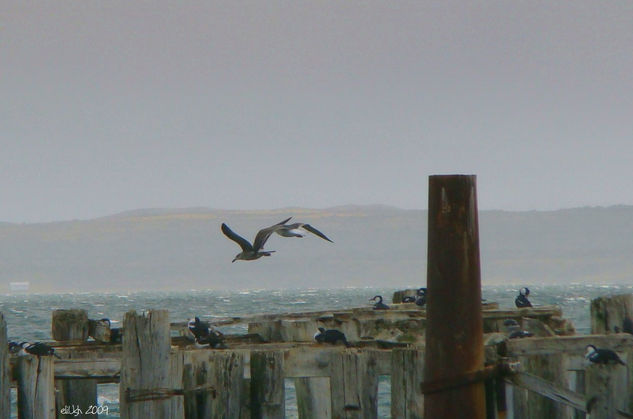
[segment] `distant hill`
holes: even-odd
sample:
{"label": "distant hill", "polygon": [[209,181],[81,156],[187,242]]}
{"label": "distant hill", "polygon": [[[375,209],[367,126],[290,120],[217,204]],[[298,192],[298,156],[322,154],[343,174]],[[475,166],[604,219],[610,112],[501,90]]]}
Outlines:
{"label": "distant hill", "polygon": [[[9,282],[30,281],[32,291],[47,292],[56,291],[218,289],[372,286],[414,286],[424,284],[426,273],[427,211],[405,210],[384,206],[344,206],[324,209],[287,208],[274,210],[245,211],[202,208],[180,209],[140,209],[91,220],[32,224],[0,223],[0,292],[7,292]],[[518,284],[586,282],[633,282],[633,206],[582,208],[540,212],[479,211],[483,283]],[[289,217],[312,224],[334,240],[334,245],[311,235],[302,239],[271,237],[265,248],[278,251],[272,256],[253,262],[230,262],[240,249],[220,233],[220,224],[225,221],[237,232],[251,240],[258,229]]]}

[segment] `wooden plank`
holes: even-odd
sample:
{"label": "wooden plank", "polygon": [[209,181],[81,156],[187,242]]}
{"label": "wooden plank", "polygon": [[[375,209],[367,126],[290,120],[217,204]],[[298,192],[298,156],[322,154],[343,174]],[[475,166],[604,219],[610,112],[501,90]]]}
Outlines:
{"label": "wooden plank", "polygon": [[243,352],[204,350],[206,351],[183,351],[184,359],[183,380],[185,411],[185,416],[189,419],[220,418],[238,418],[242,416],[243,395],[244,356]]}
{"label": "wooden plank", "polygon": [[[343,346],[334,346],[313,345],[288,349],[284,351],[283,375],[287,378],[304,377],[329,377],[333,366],[332,361],[337,358],[332,354],[341,354],[347,349]],[[387,350],[380,350],[372,348],[366,349],[359,349],[353,348],[356,353],[369,353],[376,363],[375,367],[377,375],[391,375],[391,351]]]}
{"label": "wooden plank", "polygon": [[53,364],[53,357],[49,356],[36,357],[38,356],[27,355],[19,358],[18,367],[18,417],[21,419],[50,419],[55,418],[55,406]]}
{"label": "wooden plank", "polygon": [[252,418],[259,419],[280,419],[284,418],[285,412],[285,395],[283,370],[284,358],[284,353],[281,351],[255,351],[251,353],[250,362],[251,378],[251,410]]}
{"label": "wooden plank", "polygon": [[393,419],[422,419],[424,415],[424,396],[421,390],[421,385],[424,375],[424,353],[422,349],[394,349],[391,354],[392,373],[391,376],[391,413]]}
{"label": "wooden plank", "polygon": [[515,386],[514,389],[518,388],[523,388],[541,395],[555,401],[566,405],[583,412],[587,412],[584,395],[556,386],[546,380],[529,373],[523,372],[518,372],[506,377],[505,381]]}
{"label": "wooden plank", "polygon": [[7,333],[7,325],[2,312],[0,312],[0,418],[10,418],[10,384],[11,386],[9,355]]}
{"label": "wooden plank", "polygon": [[87,359],[82,358],[78,359],[54,360],[54,369],[55,379],[90,378],[116,378],[120,376],[121,361],[119,358],[107,359]]}
{"label": "wooden plank", "polygon": [[140,315],[133,311],[126,312],[123,325],[124,333],[122,348],[124,353],[121,362],[120,405],[120,410],[122,419],[161,418],[175,418],[184,417],[184,409],[179,410],[175,407],[183,405],[177,398],[182,397],[173,394],[173,383],[170,377],[171,373],[170,334],[167,310],[151,310]]}
{"label": "wooden plank", "polygon": [[625,334],[613,334],[611,335],[589,335],[567,336],[561,336],[541,338],[519,339],[511,339],[506,342],[508,354],[510,356],[521,356],[544,355],[558,353],[584,354],[586,345],[592,344],[601,348],[608,348],[617,351],[625,351],[633,346],[633,335]]}
{"label": "wooden plank", "polygon": [[332,418],[331,403],[331,390],[329,377],[306,377],[302,378],[294,378],[299,419],[328,419]]}
{"label": "wooden plank", "polygon": [[377,397],[378,375],[375,367],[377,363],[371,352],[359,352],[352,350],[346,350],[342,352],[331,352],[332,360],[330,364],[330,374],[332,417],[344,419],[377,418]]}
{"label": "wooden plank", "polygon": [[[76,417],[82,419],[93,418],[94,416],[89,410],[91,406],[97,405],[97,380],[83,380],[69,380],[59,381],[55,383],[56,389],[56,412],[57,418],[62,418],[67,415],[61,413],[67,409],[64,408],[71,408],[77,413]],[[80,342],[85,341],[88,337],[89,322],[86,310],[72,309],[74,310],[54,310],[52,316],[52,334],[54,338],[59,341],[65,341]],[[73,352],[65,354],[70,357],[78,355]],[[94,352],[91,356],[95,356]]]}
{"label": "wooden plank", "polygon": [[[314,311],[302,312],[293,312],[270,314],[257,314],[238,317],[219,317],[207,319],[211,325],[221,326],[288,320],[318,320],[322,318],[341,319],[350,319],[362,317],[385,317],[401,315],[417,318],[426,318],[426,311],[404,303],[403,307],[399,307],[395,310],[373,310],[371,306],[359,307],[348,309]],[[562,316],[562,309],[557,306],[541,306],[532,308],[514,309],[492,309],[498,303],[490,303],[482,306],[484,318],[512,318],[529,317],[538,318],[543,317]],[[179,330],[187,326],[187,322],[174,322],[170,324],[171,330]]]}
{"label": "wooden plank", "polygon": [[[538,377],[561,389],[570,389],[571,385],[567,364],[567,356],[562,353],[556,354],[542,355],[519,358],[523,371]],[[548,398],[536,393],[518,390],[514,392],[514,412],[522,412],[526,417],[566,419],[571,419],[575,416],[573,410]]]}

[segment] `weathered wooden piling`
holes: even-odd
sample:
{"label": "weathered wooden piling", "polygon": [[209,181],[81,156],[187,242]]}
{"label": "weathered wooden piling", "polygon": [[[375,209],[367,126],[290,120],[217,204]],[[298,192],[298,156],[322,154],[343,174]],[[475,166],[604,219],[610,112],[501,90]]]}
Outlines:
{"label": "weathered wooden piling", "polygon": [[299,377],[294,380],[299,418],[322,419],[328,419],[332,418],[331,399],[331,389],[329,377]]}
{"label": "weathered wooden piling", "polygon": [[19,357],[18,362],[18,417],[21,419],[51,419],[55,418],[54,373],[54,364],[53,357],[49,356],[40,356],[27,355]]}
{"label": "weathered wooden piling", "polygon": [[280,419],[284,418],[285,412],[285,398],[283,368],[284,361],[283,352],[279,351],[258,351],[251,353],[250,361],[251,377],[251,417],[255,419]]}
{"label": "weathered wooden piling", "polygon": [[122,419],[159,418],[184,418],[184,412],[182,398],[182,388],[174,387],[175,383],[182,380],[182,375],[174,374],[174,362],[171,356],[171,340],[168,314],[167,310],[152,310],[142,314],[138,314],[134,311],[130,311],[124,316],[120,387],[120,411]]}
{"label": "weathered wooden piling", "polygon": [[421,386],[424,375],[424,354],[423,350],[417,348],[415,349],[395,349],[392,351],[391,358],[392,365],[391,370],[391,414],[393,419],[422,419],[424,416],[424,397]]}
{"label": "weathered wooden piling", "polygon": [[[428,297],[425,366],[424,376],[426,382],[437,382],[450,379],[459,380],[482,369],[484,365],[483,326],[481,311],[481,290],[476,180],[475,175],[438,175],[429,177],[428,247],[427,276]],[[486,416],[484,382],[473,382],[425,395],[425,418],[463,418],[466,410],[469,418],[482,419]]]}
{"label": "weathered wooden piling", "polygon": [[589,409],[591,419],[609,419],[618,417],[617,410],[627,411],[627,400],[632,389],[626,386],[627,380],[627,371],[626,367],[619,365],[599,365],[593,364],[588,367],[585,373],[585,383]]}
{"label": "weathered wooden piling", "polygon": [[244,364],[244,352],[199,350],[184,351],[183,383],[185,418],[190,419],[221,418],[240,418],[243,414],[243,407],[241,403],[243,396]]}
{"label": "weathered wooden piling", "polygon": [[350,350],[339,352],[332,352],[330,378],[332,393],[332,418],[363,419],[377,418],[377,400],[378,378],[376,360],[371,352],[358,353]]}
{"label": "weathered wooden piling", "polygon": [[591,301],[591,330],[592,334],[603,334],[619,332],[624,332],[633,334],[633,294],[616,295],[606,296],[596,298]]}
{"label": "weathered wooden piling", "polygon": [[[89,410],[91,406],[95,406],[97,402],[97,380],[85,379],[79,380],[60,380],[55,383],[58,390],[56,393],[56,413],[58,418],[67,417],[62,412],[64,408],[72,406],[77,415],[73,417],[82,418],[94,418],[94,414]],[[54,310],[52,316],[52,335],[55,340],[62,342],[82,342],[87,340],[88,336],[89,322],[86,310],[72,309],[69,310]]]}
{"label": "weathered wooden piling", "polygon": [[0,418],[6,418],[10,417],[10,370],[9,357],[7,333],[7,325],[2,312],[0,312]]}

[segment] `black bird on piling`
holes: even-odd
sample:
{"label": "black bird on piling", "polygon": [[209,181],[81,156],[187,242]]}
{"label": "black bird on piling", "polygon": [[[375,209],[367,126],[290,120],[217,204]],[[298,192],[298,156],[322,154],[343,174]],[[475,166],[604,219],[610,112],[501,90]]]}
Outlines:
{"label": "black bird on piling", "polygon": [[427,289],[423,287],[418,289],[415,296],[405,296],[402,301],[404,303],[414,303],[419,306],[423,307],[426,303],[426,291]]}
{"label": "black bird on piling", "polygon": [[532,337],[534,333],[524,330],[522,330],[519,324],[516,320],[512,319],[508,319],[504,321],[504,326],[506,326],[506,330],[508,334],[508,339],[523,338],[528,337]]}
{"label": "black bird on piling", "polygon": [[47,356],[52,355],[60,359],[62,358],[55,354],[54,348],[49,345],[42,342],[31,343],[27,342],[23,342],[21,345],[25,352],[32,355],[41,356]]}
{"label": "black bird on piling", "polygon": [[419,306],[424,306],[426,303],[426,296],[427,288],[422,287],[417,290],[415,303]]}
{"label": "black bird on piling", "polygon": [[383,297],[379,295],[376,295],[376,296],[369,300],[370,301],[374,301],[378,300],[374,305],[373,309],[376,310],[385,310],[389,309],[389,306],[383,303]]}
{"label": "black bird on piling", "polygon": [[345,344],[346,348],[351,346],[343,333],[337,330],[333,329],[328,329],[327,331],[324,327],[319,327],[317,332],[314,336],[315,341],[318,343],[328,343],[334,345],[341,343]]}
{"label": "black bird on piling", "polygon": [[520,294],[516,297],[515,302],[516,307],[519,308],[532,307],[532,305],[528,298],[530,291],[528,288],[525,287],[520,289]]}
{"label": "black bird on piling", "polygon": [[609,349],[599,349],[592,345],[586,345],[585,358],[593,363],[600,364],[617,364],[626,365],[620,358],[617,353]]}
{"label": "black bird on piling", "polygon": [[269,256],[275,251],[266,251],[262,250],[265,243],[273,232],[279,229],[283,229],[285,223],[293,217],[289,217],[281,222],[269,227],[259,230],[252,244],[247,240],[231,230],[225,223],[222,223],[221,228],[222,232],[230,239],[235,242],[241,247],[242,251],[236,255],[232,262],[239,260],[244,260],[248,261],[258,259],[263,256]]}
{"label": "black bird on piling", "polygon": [[308,224],[304,223],[295,223],[286,225],[285,222],[291,219],[290,218],[285,221],[281,227],[275,229],[275,233],[281,236],[286,237],[297,237],[301,238],[306,235],[299,229],[302,229],[316,235],[321,238],[325,240],[333,243],[333,241],[331,240],[321,232],[315,228]]}
{"label": "black bird on piling", "polygon": [[196,346],[203,347],[209,346],[213,348],[219,348],[223,346],[224,342],[224,337],[222,333],[212,328],[208,322],[203,322],[197,317],[196,317],[188,322],[188,328],[194,337],[196,344]]}

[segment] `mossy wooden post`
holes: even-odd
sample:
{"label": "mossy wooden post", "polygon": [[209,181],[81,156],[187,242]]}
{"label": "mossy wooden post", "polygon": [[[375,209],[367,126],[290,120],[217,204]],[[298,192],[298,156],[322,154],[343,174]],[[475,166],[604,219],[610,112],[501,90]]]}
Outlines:
{"label": "mossy wooden post", "polygon": [[[476,183],[475,175],[441,175],[429,177],[427,282],[428,296],[424,378],[427,383],[453,379],[458,381],[468,374],[480,371],[484,366],[483,325],[481,309],[481,281]],[[480,381],[441,391],[426,394],[424,403],[425,417],[452,419],[466,416],[472,419],[482,419],[486,416],[484,383]]]}
{"label": "mossy wooden post", "polygon": [[250,361],[251,377],[251,412],[252,418],[259,419],[282,419],[285,415],[285,398],[283,368],[284,355],[282,351],[257,351],[251,353]]}
{"label": "mossy wooden post", "polygon": [[142,314],[138,314],[134,311],[130,311],[125,314],[123,325],[123,336],[120,381],[120,413],[122,419],[163,418],[183,418],[184,414],[181,395],[175,395],[174,390],[182,389],[180,382],[179,388],[174,388],[174,379],[172,373],[173,358],[170,353],[171,347],[170,327],[167,310],[151,310]]}
{"label": "mossy wooden post", "polygon": [[595,298],[591,302],[591,330],[592,334],[604,334],[613,333],[617,331],[626,332],[633,334],[633,294],[622,294]]}
{"label": "mossy wooden post", "polygon": [[221,418],[240,418],[242,414],[243,382],[244,368],[244,354],[240,352],[225,351],[193,350],[184,352],[183,385],[185,392],[184,402],[185,408],[185,418],[190,419]]}
{"label": "mossy wooden post", "polygon": [[[74,417],[83,418],[94,418],[94,414],[88,414],[90,406],[95,406],[97,402],[97,381],[89,379],[82,379],[80,380],[60,380],[55,383],[58,389],[56,393],[56,413],[58,418],[62,418],[68,416],[62,414],[62,409],[66,406],[76,407],[75,412],[84,412]],[[54,310],[52,316],[52,335],[55,340],[60,341],[69,341],[82,342],[88,339],[89,320],[85,310],[75,309],[69,310]]]}
{"label": "mossy wooden post", "polygon": [[301,377],[295,379],[295,386],[299,419],[328,419],[332,418],[331,404],[329,395],[331,394],[330,379],[327,377]]}
{"label": "mossy wooden post", "polygon": [[360,352],[347,349],[341,352],[332,352],[331,371],[331,389],[332,419],[366,419],[377,418],[377,400],[378,378],[376,371],[376,361],[370,351]]}
{"label": "mossy wooden post", "polygon": [[7,325],[2,312],[0,312],[0,418],[10,418],[10,371],[7,332]]}
{"label": "mossy wooden post", "polygon": [[51,419],[55,418],[54,373],[54,362],[52,356],[36,356],[28,355],[19,357],[17,366],[18,374],[18,417],[21,419]]}
{"label": "mossy wooden post", "polygon": [[616,414],[617,410],[622,409],[627,412],[626,400],[631,389],[626,386],[627,378],[627,372],[626,367],[619,365],[604,365],[592,364],[586,370],[585,376],[586,394],[591,419],[609,419],[618,417]]}
{"label": "mossy wooden post", "polygon": [[424,416],[424,396],[421,390],[421,384],[423,380],[424,372],[424,354],[423,350],[417,349],[393,349],[391,355],[392,362],[391,387],[391,413],[393,419],[422,419]]}

